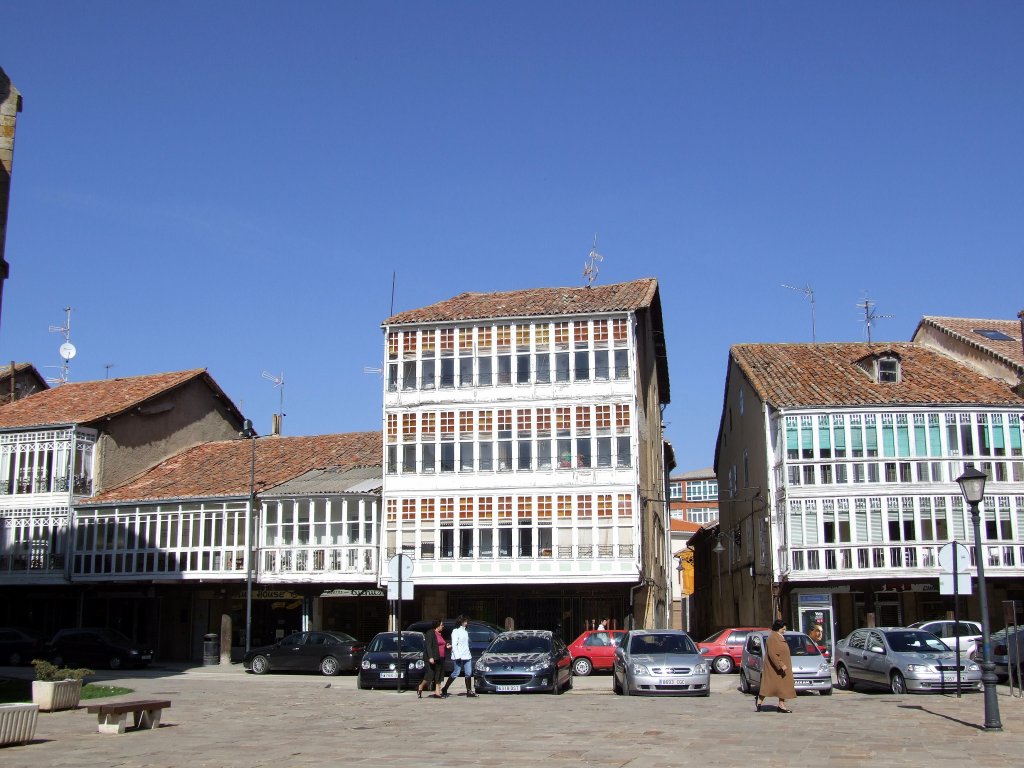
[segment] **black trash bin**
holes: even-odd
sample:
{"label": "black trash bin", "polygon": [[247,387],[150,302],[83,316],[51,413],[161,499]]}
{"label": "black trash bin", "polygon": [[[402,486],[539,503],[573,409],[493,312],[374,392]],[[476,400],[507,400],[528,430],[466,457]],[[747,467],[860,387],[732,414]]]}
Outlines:
{"label": "black trash bin", "polygon": [[203,649],[203,665],[218,665],[220,661],[219,638],[217,634],[207,634],[204,636]]}

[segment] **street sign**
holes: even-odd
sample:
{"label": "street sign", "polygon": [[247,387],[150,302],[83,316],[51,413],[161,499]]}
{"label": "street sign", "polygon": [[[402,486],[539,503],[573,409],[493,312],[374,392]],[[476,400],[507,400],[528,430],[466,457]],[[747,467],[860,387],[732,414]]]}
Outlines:
{"label": "street sign", "polygon": [[[401,600],[414,600],[413,582],[404,580],[401,583]],[[388,583],[387,594],[387,599],[390,601],[399,600],[398,593],[399,583],[396,579]]]}
{"label": "street sign", "polygon": [[945,573],[962,573],[968,571],[971,566],[969,550],[963,545],[958,542],[952,542],[940,548],[938,555],[938,563]]}
{"label": "street sign", "polygon": [[413,560],[408,554],[400,553],[391,557],[388,562],[388,569],[389,579],[393,581],[403,580],[403,582],[411,580],[413,572]]}
{"label": "street sign", "polygon": [[972,583],[970,575],[965,573],[958,573],[956,576],[956,582],[954,585],[954,578],[953,574],[944,573],[939,575],[940,589],[940,594],[947,595],[968,595],[972,594]]}

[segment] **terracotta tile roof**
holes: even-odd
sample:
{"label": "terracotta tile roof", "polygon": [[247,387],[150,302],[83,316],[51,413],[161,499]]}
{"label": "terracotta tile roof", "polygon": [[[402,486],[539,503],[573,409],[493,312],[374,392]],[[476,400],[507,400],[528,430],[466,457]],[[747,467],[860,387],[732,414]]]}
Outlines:
{"label": "terracotta tile roof", "polygon": [[670,475],[670,480],[687,480],[710,479],[716,479],[716,474],[714,468],[709,466],[705,468],[688,471],[683,473]]}
{"label": "terracotta tile roof", "polygon": [[[929,316],[924,316],[919,324],[915,337],[922,326],[930,326],[943,332],[976,348],[986,351],[994,357],[1024,372],[1024,348],[1021,337],[1021,324],[1019,320],[1003,320]],[[1011,338],[1008,340],[990,339],[976,331],[991,329]]]}
{"label": "terracotta tile roof", "polygon": [[[247,496],[249,492],[252,443],[248,438],[204,443],[181,452],[124,484],[107,490],[82,503],[87,506],[101,503],[189,498],[232,497]],[[335,467],[342,469],[382,466],[382,450],[383,440],[381,431],[294,437],[268,437],[256,439],[255,487],[257,493],[295,478],[312,469]]]}
{"label": "terracotta tile roof", "polygon": [[674,531],[691,533],[695,532],[701,528],[701,524],[686,520],[682,520],[671,518],[670,521],[670,531]]}
{"label": "terracotta tile roof", "polygon": [[[919,344],[904,342],[899,343],[769,344],[742,344],[731,347],[731,355],[763,400],[777,407],[819,407],[915,404],[987,404],[1024,406],[1024,399],[1015,394],[1007,384],[980,374],[961,362]],[[880,352],[897,354],[901,362],[901,377],[899,383],[877,383],[857,362]]]}
{"label": "terracotta tile roof", "polygon": [[493,293],[467,293],[424,307],[395,314],[384,321],[384,325],[393,325],[459,321],[489,318],[508,318],[534,316],[559,316],[621,311],[634,311],[650,307],[655,298],[658,285],[654,278],[646,278],[625,283],[584,287],[542,288]]}
{"label": "terracotta tile roof", "polygon": [[205,376],[219,393],[219,389],[203,368],[184,371],[142,376],[66,384],[33,394],[28,397],[0,407],[0,427],[26,427],[59,424],[86,424],[124,412],[149,399],[175,388],[196,377]]}

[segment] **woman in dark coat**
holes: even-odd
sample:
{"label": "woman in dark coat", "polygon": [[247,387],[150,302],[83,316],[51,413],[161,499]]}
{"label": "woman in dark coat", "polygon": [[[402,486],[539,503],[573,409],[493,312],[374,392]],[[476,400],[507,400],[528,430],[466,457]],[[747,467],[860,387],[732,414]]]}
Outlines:
{"label": "woman in dark coat", "polygon": [[444,660],[449,646],[443,635],[443,620],[438,618],[434,628],[430,629],[423,633],[426,647],[425,658],[427,665],[424,676],[417,690],[417,696],[422,698],[422,693],[425,688],[433,685],[434,691],[429,697],[434,698],[440,698],[441,683],[444,677]]}
{"label": "woman in dark coat", "polygon": [[786,700],[796,696],[795,685],[793,679],[790,648],[785,638],[786,623],[781,620],[775,620],[765,643],[760,688],[755,699],[756,710],[760,712],[765,698],[770,696],[778,697],[778,713],[792,713],[785,705]]}

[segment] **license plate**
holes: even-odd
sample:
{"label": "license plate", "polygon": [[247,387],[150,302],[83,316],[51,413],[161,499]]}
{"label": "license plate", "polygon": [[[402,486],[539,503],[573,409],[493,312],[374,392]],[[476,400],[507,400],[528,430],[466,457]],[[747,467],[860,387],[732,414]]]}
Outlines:
{"label": "license plate", "polygon": [[519,692],[521,689],[521,685],[496,685],[496,692]]}
{"label": "license plate", "polygon": [[381,672],[379,676],[382,679],[396,679],[399,677],[399,673],[395,672]]}
{"label": "license plate", "polygon": [[669,679],[660,679],[658,684],[664,686],[677,686],[686,685],[686,681],[683,679],[677,679],[671,678]]}
{"label": "license plate", "polygon": [[142,660],[151,660],[151,655],[147,654],[144,654],[140,656]]}

